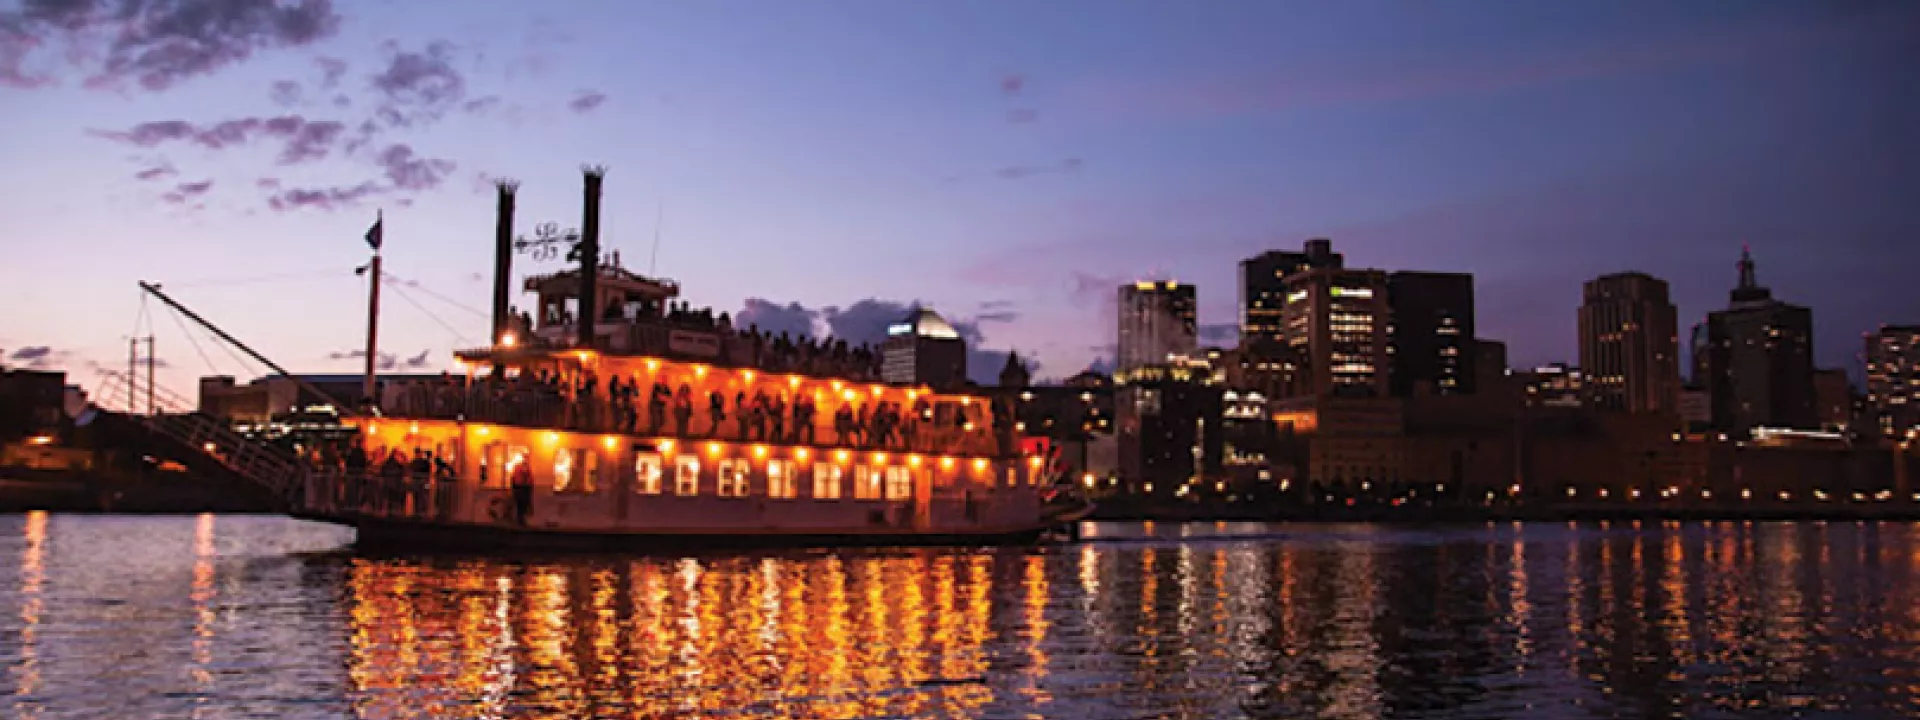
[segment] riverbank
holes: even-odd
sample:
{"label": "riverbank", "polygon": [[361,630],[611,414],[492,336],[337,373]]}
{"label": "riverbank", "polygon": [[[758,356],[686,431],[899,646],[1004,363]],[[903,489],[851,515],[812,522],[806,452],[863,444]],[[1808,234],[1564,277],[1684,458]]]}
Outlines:
{"label": "riverbank", "polygon": [[237,487],[231,482],[183,473],[165,473],[146,478],[119,478],[109,474],[6,468],[0,470],[0,512],[19,512],[39,510],[67,513],[171,514],[182,513],[245,513],[274,511],[268,500],[249,488]]}
{"label": "riverbank", "polygon": [[1651,503],[1464,506],[1305,506],[1259,507],[1224,505],[1208,506],[1182,503],[1151,506],[1132,504],[1101,504],[1089,520],[1106,521],[1202,522],[1219,521],[1250,522],[1327,522],[1446,523],[1502,521],[1549,522],[1616,520],[1672,520],[1717,521],[1721,520],[1810,521],[1920,521],[1920,504],[1888,502],[1834,502],[1817,505],[1732,504],[1686,505]]}

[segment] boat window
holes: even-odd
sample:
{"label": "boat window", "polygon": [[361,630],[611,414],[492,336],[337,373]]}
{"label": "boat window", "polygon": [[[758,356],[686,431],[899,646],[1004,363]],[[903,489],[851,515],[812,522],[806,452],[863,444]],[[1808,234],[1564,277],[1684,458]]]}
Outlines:
{"label": "boat window", "polygon": [[768,496],[772,498],[789,499],[796,496],[796,485],[792,461],[774,459],[767,462],[767,474]]}
{"label": "boat window", "polygon": [[833,464],[815,464],[813,468],[813,497],[817,499],[838,499],[841,495],[841,483],[843,475],[843,468]]}
{"label": "boat window", "polygon": [[577,490],[586,493],[593,493],[597,491],[600,468],[599,456],[597,452],[590,450],[580,450],[577,454],[580,467],[577,479]]}
{"label": "boat window", "polygon": [[881,468],[874,468],[863,465],[857,465],[854,469],[854,498],[865,500],[879,499],[881,495],[881,487],[882,475]]}
{"label": "boat window", "polygon": [[1006,469],[1006,482],[1008,487],[1018,487],[1018,472],[1017,467],[1013,465],[1009,465]]}
{"label": "boat window", "polygon": [[717,493],[720,497],[745,497],[747,488],[747,475],[750,464],[747,460],[730,458],[721,460],[719,467]]}
{"label": "boat window", "polygon": [[570,449],[562,448],[556,450],[553,469],[552,491],[557,492],[563,492],[569,489],[572,484],[574,467],[574,454]]}
{"label": "boat window", "polygon": [[698,458],[688,455],[683,455],[676,458],[675,494],[683,496],[698,495],[700,466]]}
{"label": "boat window", "polygon": [[912,479],[909,468],[902,466],[885,467],[885,491],[887,499],[896,500],[909,498],[912,494]]}
{"label": "boat window", "polygon": [[494,441],[486,445],[479,454],[478,481],[483,488],[506,488],[509,484],[509,473],[499,469],[507,467],[508,459],[508,450],[505,441]]}
{"label": "boat window", "polygon": [[636,455],[634,470],[635,474],[635,491],[642,494],[657,494],[661,492],[664,472],[662,458],[658,453],[641,453]]}

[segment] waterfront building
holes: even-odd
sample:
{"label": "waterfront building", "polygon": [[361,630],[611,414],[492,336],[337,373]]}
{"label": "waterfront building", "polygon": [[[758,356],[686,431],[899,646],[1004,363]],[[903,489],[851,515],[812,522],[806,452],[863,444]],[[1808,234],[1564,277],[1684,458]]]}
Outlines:
{"label": "waterfront building", "polygon": [[1471,274],[1403,271],[1387,275],[1387,297],[1391,313],[1390,344],[1391,359],[1390,384],[1394,396],[1407,397],[1418,392],[1445,395],[1474,393],[1478,382],[1473,283]]}
{"label": "waterfront building", "polygon": [[1197,349],[1196,287],[1172,281],[1141,281],[1120,286],[1118,294],[1118,371],[1125,372],[1142,366],[1167,363],[1171,357],[1192,355]]}
{"label": "waterfront building", "polygon": [[1183,489],[1223,472],[1222,389],[1210,382],[1211,370],[1204,360],[1186,359],[1155,365],[1143,366],[1116,377],[1114,395],[1119,475],[1125,492],[1162,497],[1185,496]]}
{"label": "waterfront building", "polygon": [[1243,343],[1252,342],[1257,347],[1284,347],[1285,330],[1282,321],[1286,305],[1287,279],[1294,274],[1312,269],[1337,269],[1344,266],[1344,256],[1332,251],[1331,241],[1323,238],[1309,239],[1301,251],[1272,250],[1241,261],[1239,272],[1240,335]]}
{"label": "waterfront building", "polygon": [[888,327],[888,337],[882,344],[882,380],[891,384],[924,385],[935,389],[950,390],[964,386],[967,376],[967,350],[965,341],[951,324],[930,308],[916,308],[900,321]]}
{"label": "waterfront building", "polygon": [[1815,406],[1812,353],[1812,314],[1810,309],[1776,300],[1769,289],[1756,283],[1755,263],[1744,249],[1738,265],[1739,281],[1730,294],[1730,307],[1708,314],[1707,388],[1712,397],[1714,429],[1744,438],[1755,427],[1810,429],[1819,425]]}
{"label": "waterfront building", "polygon": [[1578,312],[1581,367],[1586,373],[1590,395],[1598,410],[1633,413],[1671,413],[1677,408],[1679,384],[1676,312],[1666,282],[1638,271],[1605,275],[1584,284],[1583,303]]}
{"label": "waterfront building", "polygon": [[1816,369],[1813,378],[1813,387],[1815,399],[1815,419],[1818,428],[1827,431],[1845,432],[1853,426],[1854,394],[1850,381],[1845,370],[1838,368]]}
{"label": "waterfront building", "polygon": [[1920,325],[1884,325],[1865,336],[1866,410],[1878,433],[1887,437],[1901,437],[1920,426]]}
{"label": "waterfront building", "polygon": [[1387,396],[1391,363],[1388,328],[1391,312],[1387,299],[1387,274],[1381,270],[1323,268],[1306,270],[1289,275],[1282,319],[1284,345],[1297,360],[1306,393],[1359,397]]}

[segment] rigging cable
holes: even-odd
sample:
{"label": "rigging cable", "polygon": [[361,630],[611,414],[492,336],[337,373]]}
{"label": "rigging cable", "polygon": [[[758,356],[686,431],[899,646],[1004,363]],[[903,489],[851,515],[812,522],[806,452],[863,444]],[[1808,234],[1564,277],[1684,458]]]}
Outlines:
{"label": "rigging cable", "polygon": [[207,366],[210,372],[217,375],[219,371],[187,326],[184,321],[177,312],[170,312],[169,315],[179,327],[189,343]]}
{"label": "rigging cable", "polygon": [[489,318],[490,314],[477,309],[439,293],[427,287],[416,279],[405,279],[387,272],[386,277],[391,281],[407,284],[411,289],[418,290],[449,305],[484,319]]}
{"label": "rigging cable", "polygon": [[389,282],[389,289],[393,290],[397,295],[445,329],[460,341],[470,343],[472,340],[426,308],[405,291],[398,282]]}
{"label": "rigging cable", "polygon": [[278,273],[256,276],[249,276],[233,278],[205,278],[183,282],[167,283],[172,288],[197,288],[237,286],[262,282],[301,279],[317,279],[325,277],[337,277],[342,274],[337,268],[327,270]]}

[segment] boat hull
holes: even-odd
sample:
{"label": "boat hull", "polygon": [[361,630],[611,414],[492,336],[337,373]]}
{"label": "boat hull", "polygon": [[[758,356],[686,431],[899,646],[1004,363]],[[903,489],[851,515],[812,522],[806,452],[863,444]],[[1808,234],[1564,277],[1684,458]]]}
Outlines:
{"label": "boat hull", "polygon": [[1061,524],[1056,522],[1019,527],[970,529],[965,532],[917,532],[881,529],[870,532],[760,532],[756,533],[665,531],[576,532],[551,529],[434,523],[380,518],[339,519],[314,517],[310,519],[347,524],[357,528],[356,548],[376,552],[477,552],[522,551],[622,552],[649,551],[660,552],[717,549],[864,547],[879,546],[996,546],[1033,544]]}

